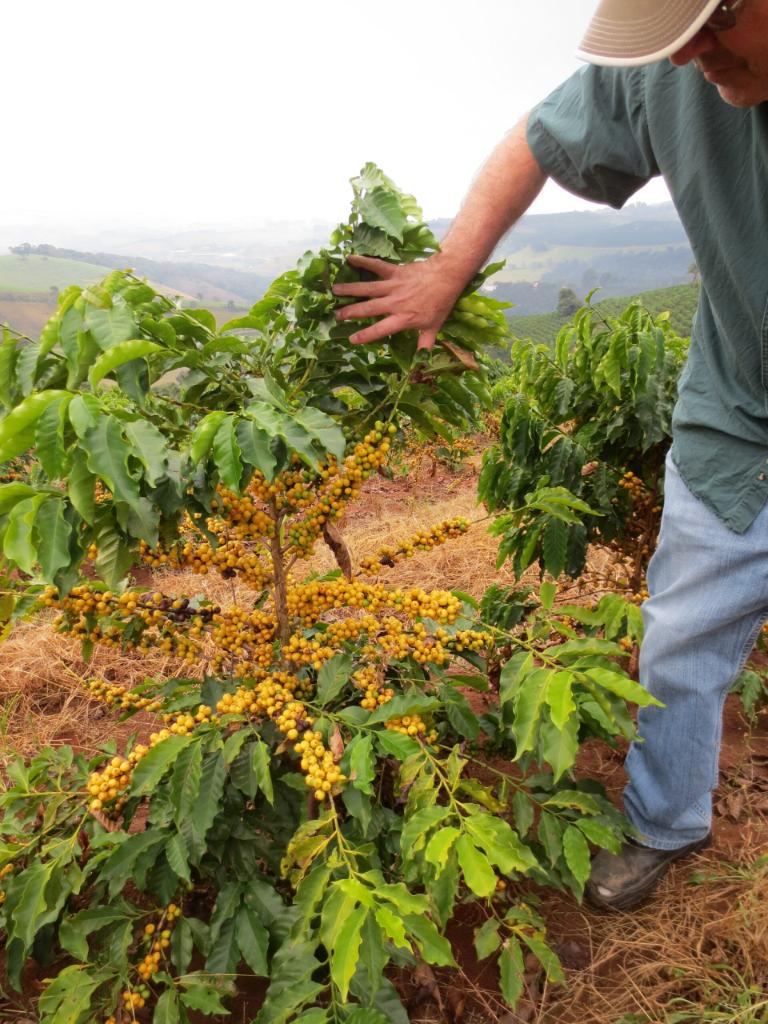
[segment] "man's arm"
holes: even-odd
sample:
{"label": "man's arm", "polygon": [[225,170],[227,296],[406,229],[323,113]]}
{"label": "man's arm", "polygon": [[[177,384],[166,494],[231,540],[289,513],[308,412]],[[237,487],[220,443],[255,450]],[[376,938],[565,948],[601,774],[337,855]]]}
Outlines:
{"label": "man's arm", "polygon": [[498,145],[480,171],[438,253],[424,261],[400,265],[365,256],[351,256],[348,261],[356,267],[372,271],[379,279],[375,281],[336,285],[333,290],[335,295],[360,297],[367,300],[339,309],[336,315],[340,321],[379,316],[383,319],[351,336],[354,343],[375,342],[404,329],[419,329],[419,348],[433,348],[438,332],[465,285],[489,257],[499,240],[529,207],[545,183],[546,175],[538,165],[526,140],[527,116]]}

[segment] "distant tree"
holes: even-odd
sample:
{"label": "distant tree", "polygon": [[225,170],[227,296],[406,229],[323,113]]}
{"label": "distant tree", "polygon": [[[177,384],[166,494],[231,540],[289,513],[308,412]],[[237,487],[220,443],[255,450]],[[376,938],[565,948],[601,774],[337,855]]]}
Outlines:
{"label": "distant tree", "polygon": [[59,288],[55,285],[50,286],[50,291],[51,295],[54,300],[58,298],[59,292]]}
{"label": "distant tree", "polygon": [[234,311],[235,309],[235,305],[234,301],[230,299],[227,303],[227,310],[230,311]]}
{"label": "distant tree", "polygon": [[699,284],[700,280],[700,273],[698,265],[695,261],[690,264],[687,271],[691,278],[693,284]]}
{"label": "distant tree", "polygon": [[558,297],[557,310],[558,315],[562,317],[567,317],[571,316],[577,312],[582,305],[571,287],[564,287],[560,289]]}

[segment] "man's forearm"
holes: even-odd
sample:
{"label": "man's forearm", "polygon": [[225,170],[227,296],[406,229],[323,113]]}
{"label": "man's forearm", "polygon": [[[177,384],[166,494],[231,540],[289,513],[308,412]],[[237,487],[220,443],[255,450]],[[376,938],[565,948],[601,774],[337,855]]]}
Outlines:
{"label": "man's forearm", "polygon": [[526,140],[527,115],[499,144],[480,170],[456,218],[441,245],[441,252],[438,257],[445,273],[455,277],[461,286],[484,264],[501,238],[525,212],[541,190],[547,177],[536,161]]}

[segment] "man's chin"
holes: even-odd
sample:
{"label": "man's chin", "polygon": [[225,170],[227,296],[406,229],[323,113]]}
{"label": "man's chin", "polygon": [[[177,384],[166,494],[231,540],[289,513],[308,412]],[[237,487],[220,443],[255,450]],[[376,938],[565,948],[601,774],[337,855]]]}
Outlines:
{"label": "man's chin", "polygon": [[744,82],[737,81],[739,76],[733,75],[734,80],[728,80],[727,76],[722,76],[721,80],[713,82],[718,91],[721,98],[727,103],[735,107],[752,107],[768,101],[768,84],[757,82],[753,80]]}

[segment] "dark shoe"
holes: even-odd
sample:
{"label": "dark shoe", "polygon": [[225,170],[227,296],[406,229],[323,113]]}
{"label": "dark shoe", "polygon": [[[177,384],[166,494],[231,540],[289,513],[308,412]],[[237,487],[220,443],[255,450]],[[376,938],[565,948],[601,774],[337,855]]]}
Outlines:
{"label": "dark shoe", "polygon": [[585,895],[590,905],[603,910],[628,910],[638,905],[648,897],[674,861],[705,848],[711,843],[711,833],[704,838],[674,850],[659,850],[643,846],[631,840],[624,844],[619,854],[615,855],[605,850],[599,851],[593,860],[591,874],[585,889]]}

